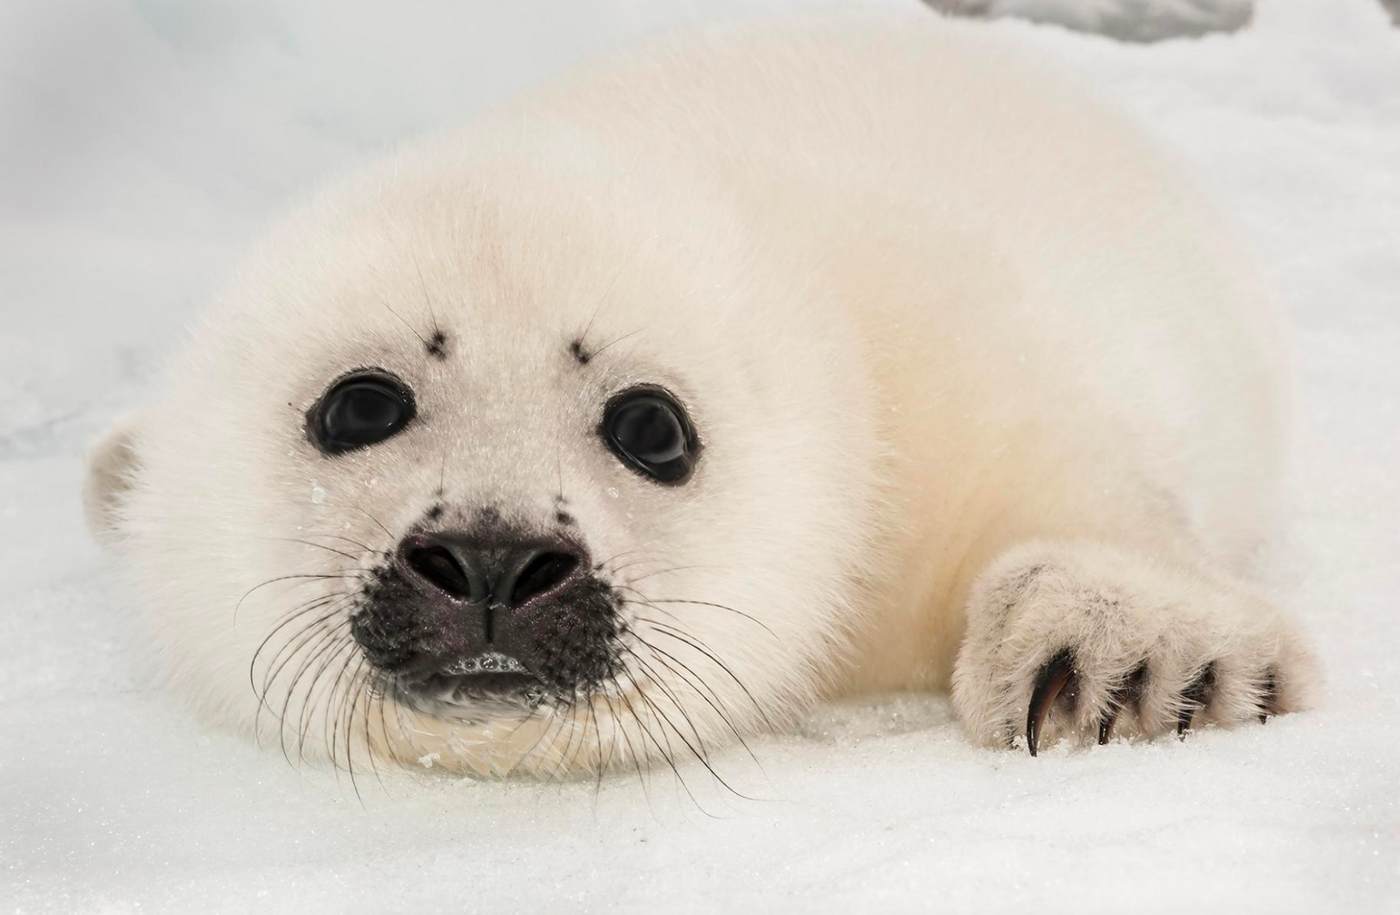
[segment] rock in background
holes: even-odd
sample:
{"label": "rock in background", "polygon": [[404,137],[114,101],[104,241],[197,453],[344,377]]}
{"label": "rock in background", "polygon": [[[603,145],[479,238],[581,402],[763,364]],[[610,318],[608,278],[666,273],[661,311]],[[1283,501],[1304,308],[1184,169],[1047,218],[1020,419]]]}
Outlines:
{"label": "rock in background", "polygon": [[[1078,31],[1102,34],[1126,41],[1151,42],[1170,38],[1197,36],[1213,32],[1234,31],[1248,24],[1252,18],[1253,0],[925,0],[934,9],[955,15],[976,18],[1016,17],[1036,22],[1055,24]],[[1393,9],[1400,0],[1381,0]]]}

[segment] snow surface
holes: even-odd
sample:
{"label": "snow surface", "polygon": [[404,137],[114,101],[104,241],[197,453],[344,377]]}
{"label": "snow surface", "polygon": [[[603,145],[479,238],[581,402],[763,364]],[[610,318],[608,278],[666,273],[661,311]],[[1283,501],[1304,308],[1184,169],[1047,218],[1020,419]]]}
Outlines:
{"label": "snow surface", "polygon": [[800,733],[756,742],[762,772],[741,750],[722,756],[721,770],[756,801],[724,797],[702,771],[683,769],[697,806],[669,772],[565,784],[470,782],[423,772],[351,784],[196,724],[172,697],[149,687],[130,664],[140,637],[121,628],[78,506],[81,445],[119,410],[137,402],[159,359],[260,222],[315,176],[396,139],[460,117],[577,59],[678,22],[745,11],[848,2],[702,0],[476,3],[409,11],[405,4],[7,0],[0,12],[0,494],[0,907],[25,911],[498,911],[899,909],[1102,911],[1400,911],[1400,612],[1400,56],[1400,38],[1375,0],[1265,0],[1246,31],[1142,47],[1006,20],[985,26],[1069,61],[1191,158],[1245,225],[1291,310],[1298,337],[1300,438],[1286,521],[1266,559],[1266,581],[1310,625],[1331,674],[1321,709],[1234,732],[1206,731],[1186,740],[1027,755],[974,750],[960,737],[944,697],[899,696],[820,711]]}

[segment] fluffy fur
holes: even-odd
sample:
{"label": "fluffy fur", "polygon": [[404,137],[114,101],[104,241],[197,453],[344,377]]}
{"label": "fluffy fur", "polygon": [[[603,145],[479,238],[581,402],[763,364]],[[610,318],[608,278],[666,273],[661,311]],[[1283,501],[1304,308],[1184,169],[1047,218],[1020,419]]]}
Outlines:
{"label": "fluffy fur", "polygon": [[[113,542],[125,598],[146,617],[151,652],[198,707],[242,729],[341,761],[426,758],[459,771],[564,773],[692,753],[787,721],[820,697],[874,689],[948,688],[973,739],[999,745],[1025,732],[1025,706],[1048,657],[1073,652],[1079,700],[1052,713],[1051,734],[1081,735],[1140,664],[1146,668],[1146,695],[1122,716],[1121,734],[1162,731],[1207,665],[1216,685],[1204,719],[1227,725],[1305,703],[1315,671],[1292,628],[1232,577],[1262,531],[1284,431],[1277,335],[1249,266],[1193,186],[1139,133],[1062,76],[954,23],[865,16],[705,34],[577,73],[450,136],[413,146],[325,188],[262,241],[197,330],[156,402],[95,450],[88,492],[93,524]],[[347,634],[362,580],[424,516],[451,525],[490,505],[544,528],[563,504],[621,598],[623,673],[604,689],[534,706],[494,703],[440,718],[401,706]],[[600,411],[611,392],[637,382],[664,383],[687,403],[706,446],[693,481],[661,488],[624,469],[597,438]],[[379,446],[328,460],[307,443],[303,414],[334,378],[359,365],[390,368],[417,392],[419,419]]]}

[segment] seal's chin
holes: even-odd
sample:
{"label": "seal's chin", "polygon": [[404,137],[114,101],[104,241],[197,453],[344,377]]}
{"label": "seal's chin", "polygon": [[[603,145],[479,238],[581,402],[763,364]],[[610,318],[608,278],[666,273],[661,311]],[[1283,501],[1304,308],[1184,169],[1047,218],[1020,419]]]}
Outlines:
{"label": "seal's chin", "polygon": [[516,658],[495,651],[488,651],[474,656],[455,659],[431,671],[408,678],[400,678],[396,684],[396,691],[403,700],[418,710],[438,714],[466,709],[478,709],[485,705],[507,705],[516,707],[535,708],[545,699],[546,693],[543,683]]}

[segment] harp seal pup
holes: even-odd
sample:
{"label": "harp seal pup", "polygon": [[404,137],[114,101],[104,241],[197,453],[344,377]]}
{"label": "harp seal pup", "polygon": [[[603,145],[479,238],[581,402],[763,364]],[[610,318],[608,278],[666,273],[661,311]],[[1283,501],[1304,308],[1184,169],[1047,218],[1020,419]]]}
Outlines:
{"label": "harp seal pup", "polygon": [[865,15],[709,30],[583,70],[482,117],[460,133],[415,144],[324,187],[258,243],[174,363],[159,397],[94,447],[86,503],[162,671],[201,709],[252,734],[347,765],[395,760],[473,773],[564,774],[674,759],[789,723],[819,698],[877,690],[946,689],[970,740],[993,747],[1103,742],[1251,722],[1307,704],[1318,670],[1299,631],[1239,575],[1265,527],[1286,429],[1280,335],[1249,263],[1192,182],[1140,132],[1061,73],[965,26],[919,17]]}

